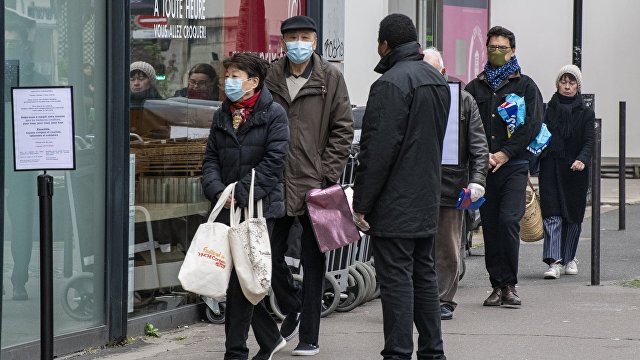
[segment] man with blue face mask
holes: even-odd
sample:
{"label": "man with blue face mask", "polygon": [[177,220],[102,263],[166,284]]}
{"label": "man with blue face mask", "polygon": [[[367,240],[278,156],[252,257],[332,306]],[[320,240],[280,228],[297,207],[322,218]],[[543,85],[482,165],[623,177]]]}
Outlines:
{"label": "man with blue face mask", "polygon": [[[337,183],[346,164],[353,135],[353,123],[351,106],[344,78],[338,69],[314,52],[317,46],[317,28],[314,20],[305,16],[294,16],[281,23],[281,44],[287,55],[271,65],[266,81],[275,101],[281,104],[287,112],[290,132],[290,144],[284,176],[286,215],[276,221],[271,241],[272,245],[273,274],[272,285],[282,312],[287,315],[280,329],[281,335],[288,341],[299,332],[299,345],[293,350],[292,355],[316,355],[319,351],[319,330],[322,296],[325,271],[325,256],[319,249],[305,206],[305,195],[309,190]],[[301,239],[301,261],[304,271],[302,290],[294,284],[291,273],[284,259],[289,231],[296,217],[303,228]]]}

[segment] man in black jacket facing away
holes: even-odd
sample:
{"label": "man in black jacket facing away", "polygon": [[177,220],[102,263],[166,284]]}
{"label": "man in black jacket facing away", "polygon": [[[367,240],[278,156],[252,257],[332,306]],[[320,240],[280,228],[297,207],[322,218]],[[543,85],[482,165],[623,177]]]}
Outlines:
{"label": "man in black jacket facing away", "polygon": [[374,70],[383,74],[371,87],[363,122],[360,152],[354,187],[354,219],[357,225],[371,236],[377,277],[381,285],[385,345],[381,353],[384,359],[410,359],[413,352],[413,322],[419,331],[417,359],[445,359],[442,340],[438,291],[434,262],[434,241],[439,207],[442,146],[450,104],[449,88],[443,77],[432,67],[422,61],[416,30],[410,18],[399,14],[392,14],[381,20],[378,38],[378,52],[382,59]]}
{"label": "man in black jacket facing away", "polygon": [[[540,130],[543,113],[543,102],[539,89],[532,79],[521,73],[515,54],[515,35],[504,27],[496,26],[488,30],[486,42],[489,60],[483,71],[467,85],[466,90],[473,95],[477,103],[488,140],[490,156],[489,163],[491,169],[488,174],[485,198],[486,202],[480,209],[485,247],[485,262],[493,291],[484,302],[483,306],[521,306],[521,301],[516,292],[519,250],[519,222],[525,211],[525,192],[529,168],[527,147]],[[512,135],[508,134],[506,123],[500,116],[497,109],[505,100],[505,96],[512,93],[524,98],[526,111],[524,124],[515,129]]]}

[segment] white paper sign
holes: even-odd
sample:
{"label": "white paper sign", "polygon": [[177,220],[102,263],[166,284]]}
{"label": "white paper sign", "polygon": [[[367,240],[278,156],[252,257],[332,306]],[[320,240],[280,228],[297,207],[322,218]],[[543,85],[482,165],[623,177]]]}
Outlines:
{"label": "white paper sign", "polygon": [[31,87],[29,88],[12,88],[13,135],[14,143],[14,167],[15,171],[26,170],[75,170],[74,132],[73,123],[73,96],[71,87]]}
{"label": "white paper sign", "polygon": [[459,127],[460,105],[460,83],[456,82],[451,82],[449,86],[451,94],[451,102],[443,146],[442,161],[442,165],[459,165],[459,156],[460,152],[459,145]]}

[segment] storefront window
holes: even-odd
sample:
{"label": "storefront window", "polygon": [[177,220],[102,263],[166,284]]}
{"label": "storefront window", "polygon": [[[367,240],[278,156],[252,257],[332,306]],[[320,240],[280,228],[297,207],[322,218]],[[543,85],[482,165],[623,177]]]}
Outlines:
{"label": "storefront window", "polygon": [[213,116],[223,100],[224,71],[221,64],[224,58],[237,51],[257,52],[266,59],[272,60],[280,56],[280,23],[289,16],[304,14],[305,0],[268,0],[241,0],[214,0],[157,2],[153,0],[130,0],[131,18],[131,70],[130,129],[132,169],[132,202],[130,212],[130,254],[129,309],[131,317],[174,308],[199,301],[198,296],[183,291],[177,277],[184,255],[199,224],[206,220],[211,204],[204,197],[200,183],[202,159]]}
{"label": "storefront window", "polygon": [[444,0],[443,9],[443,43],[442,48],[445,65],[448,74],[468,83],[476,77],[482,71],[487,59],[486,51],[484,46],[488,29],[489,17],[489,0]]}
{"label": "storefront window", "polygon": [[75,123],[76,171],[48,171],[54,178],[53,210],[54,270],[54,329],[56,335],[87,329],[104,323],[105,178],[106,106],[106,48],[102,40],[106,38],[105,0],[70,1],[65,0],[5,1],[5,45],[4,154],[5,158],[4,179],[4,243],[2,325],[2,348],[38,340],[40,332],[40,291],[38,202],[36,184],[37,172],[14,172],[13,166],[11,86],[36,86],[69,85],[73,87]]}

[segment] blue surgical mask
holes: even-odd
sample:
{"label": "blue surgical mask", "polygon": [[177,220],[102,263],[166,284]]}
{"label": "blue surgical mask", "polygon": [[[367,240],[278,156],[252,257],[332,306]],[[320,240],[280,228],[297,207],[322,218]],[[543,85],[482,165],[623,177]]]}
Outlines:
{"label": "blue surgical mask", "polygon": [[227,97],[230,101],[235,102],[242,98],[246,92],[242,89],[242,85],[245,80],[238,78],[225,78],[225,93]]}
{"label": "blue surgical mask", "polygon": [[298,64],[302,64],[310,58],[313,53],[313,42],[297,41],[293,41],[291,42],[286,42],[287,52],[287,56],[293,63]]}

